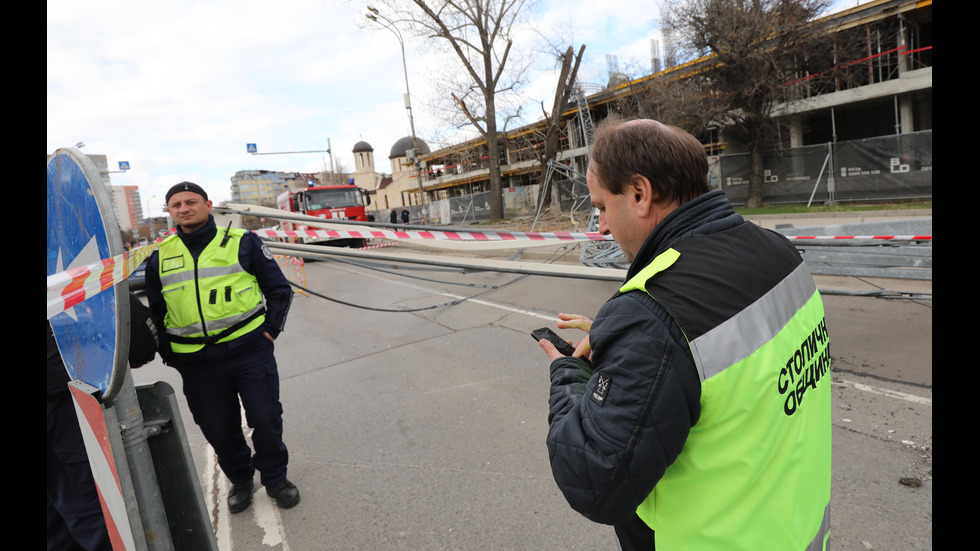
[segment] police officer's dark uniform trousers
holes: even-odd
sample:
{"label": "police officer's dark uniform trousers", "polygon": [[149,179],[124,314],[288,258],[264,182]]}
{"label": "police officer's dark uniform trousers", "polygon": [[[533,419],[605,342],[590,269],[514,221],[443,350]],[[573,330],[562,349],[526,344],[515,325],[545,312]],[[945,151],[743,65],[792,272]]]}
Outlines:
{"label": "police officer's dark uniform trousers", "polygon": [[[255,469],[259,471],[261,482],[274,498],[273,488],[284,483],[291,486],[286,480],[288,453],[282,438],[283,428],[278,371],[272,342],[263,335],[267,331],[274,339],[282,330],[292,298],[292,290],[269,251],[254,233],[232,231],[227,240],[238,240],[238,261],[243,271],[254,276],[265,299],[263,323],[232,340],[209,343],[199,350],[187,352],[172,334],[162,338],[161,357],[180,372],[189,409],[218,458],[218,464],[234,486],[228,501],[234,513],[243,510],[251,501],[252,481]],[[169,286],[161,281],[160,262],[166,266],[173,253],[162,247],[150,257],[147,268],[147,295],[154,317],[162,327],[168,304],[164,298]],[[175,239],[180,239],[196,263],[207,247],[219,247],[227,228],[217,228],[211,215],[202,228],[190,233],[179,231]],[[255,451],[254,457],[241,428],[239,397],[251,432]],[[232,300],[230,287],[203,300]],[[198,271],[191,270],[189,285],[197,283]],[[279,505],[288,507],[296,504],[279,501]],[[235,493],[241,491],[235,503]]]}

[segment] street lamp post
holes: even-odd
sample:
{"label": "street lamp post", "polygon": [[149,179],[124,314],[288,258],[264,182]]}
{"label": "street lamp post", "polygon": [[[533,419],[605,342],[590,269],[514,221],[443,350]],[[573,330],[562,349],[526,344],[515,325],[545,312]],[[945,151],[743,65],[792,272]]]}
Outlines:
{"label": "street lamp post", "polygon": [[403,38],[397,28],[392,21],[385,17],[375,8],[367,5],[367,9],[372,13],[365,14],[367,18],[378,23],[383,27],[392,32],[398,40],[400,45],[403,63],[403,69],[406,87],[405,100],[405,104],[409,120],[413,146],[412,151],[412,161],[416,169],[420,199],[422,203],[422,217],[423,225],[427,224],[427,203],[422,181],[420,162],[418,158],[418,147],[412,111],[405,50]]}
{"label": "street lamp post", "polygon": [[152,195],[146,202],[146,207],[147,215],[148,213],[147,219],[149,219],[153,217],[152,212],[151,203],[153,200],[158,198],[158,196],[156,195]]}

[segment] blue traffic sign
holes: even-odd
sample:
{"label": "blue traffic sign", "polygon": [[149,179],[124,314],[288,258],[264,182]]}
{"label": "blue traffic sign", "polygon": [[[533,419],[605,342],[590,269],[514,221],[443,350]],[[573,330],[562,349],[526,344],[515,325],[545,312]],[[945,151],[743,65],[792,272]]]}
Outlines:
{"label": "blue traffic sign", "polygon": [[[110,199],[97,169],[91,160],[76,149],[61,148],[47,158],[47,275],[63,272],[70,268],[89,265],[122,254],[123,250],[117,221],[111,207]],[[110,400],[121,387],[128,361],[129,294],[128,283],[124,281],[95,295],[52,317],[50,321],[60,351],[71,377],[102,390],[104,400]]]}
{"label": "blue traffic sign", "polygon": [[257,152],[257,149],[256,144],[252,143],[254,144],[247,144],[247,152],[249,153],[253,153],[253,154]]}
{"label": "blue traffic sign", "polygon": [[128,162],[119,162],[119,169],[123,171],[127,171],[130,170],[130,163]]}

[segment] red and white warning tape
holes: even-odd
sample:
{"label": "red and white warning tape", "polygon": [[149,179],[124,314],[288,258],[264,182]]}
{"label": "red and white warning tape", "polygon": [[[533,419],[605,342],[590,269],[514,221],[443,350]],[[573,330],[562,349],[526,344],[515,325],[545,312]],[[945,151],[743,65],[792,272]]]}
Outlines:
{"label": "red and white warning tape", "polygon": [[[553,240],[561,242],[601,241],[612,241],[614,237],[596,232],[574,233],[562,232],[548,233],[526,232],[488,231],[483,232],[427,231],[416,230],[408,231],[374,230],[357,231],[319,230],[254,230],[259,236],[273,238],[297,238],[336,239],[343,238],[409,240],[414,239],[480,242],[501,241],[533,241],[537,242]],[[870,235],[866,236],[786,236],[791,240],[857,240],[932,241],[932,235]]]}
{"label": "red and white warning tape", "polygon": [[382,243],[380,244],[361,247],[357,248],[357,250],[362,250],[380,248],[391,246],[397,244],[393,242],[385,242],[387,243]]}
{"label": "red and white warning tape", "polygon": [[259,236],[273,238],[322,238],[387,239],[402,240],[411,239],[486,242],[491,241],[546,241],[553,240],[561,242],[596,241],[610,241],[612,237],[595,232],[583,233],[556,232],[552,233],[495,231],[475,232],[451,231],[432,231],[414,230],[408,231],[374,230],[346,231],[334,230],[254,230]]}
{"label": "red and white warning tape", "polygon": [[159,245],[159,241],[133,249],[117,256],[86,265],[74,267],[58,273],[47,276],[47,315],[48,319],[121,282],[129,277],[136,269]]}
{"label": "red and white warning tape", "polygon": [[[128,278],[135,270],[159,245],[161,238],[154,243],[128,251],[115,257],[47,276],[47,315],[48,319],[115,285]],[[361,231],[314,230],[252,230],[261,237],[280,238],[344,238],[367,239],[410,240],[416,239],[479,243],[528,241],[533,242],[553,241],[558,242],[610,241],[613,237],[595,232],[578,233],[560,232],[551,233],[495,231],[471,232],[414,230],[410,231],[377,230]],[[932,235],[883,235],[879,236],[786,236],[791,240],[867,240],[890,241],[932,241]],[[365,248],[370,248],[392,245],[388,243]]]}
{"label": "red and white warning tape", "polygon": [[932,241],[932,235],[871,235],[869,236],[785,236],[791,240],[868,240],[891,241]]}

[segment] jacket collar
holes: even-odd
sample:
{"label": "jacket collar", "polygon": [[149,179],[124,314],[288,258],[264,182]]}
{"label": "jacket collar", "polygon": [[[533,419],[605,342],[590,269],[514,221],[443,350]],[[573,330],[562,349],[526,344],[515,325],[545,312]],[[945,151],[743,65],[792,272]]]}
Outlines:
{"label": "jacket collar", "polygon": [[217,230],[216,224],[213,215],[209,214],[207,222],[200,228],[194,231],[188,233],[183,231],[179,224],[177,227],[177,234],[188,249],[194,249],[196,245],[202,245],[206,246],[213,239],[216,234]]}
{"label": "jacket collar", "polygon": [[682,205],[669,214],[661,223],[657,225],[644,242],[628,270],[627,280],[633,277],[656,257],[679,241],[690,237],[717,232],[736,226],[744,222],[743,218],[735,212],[730,202],[721,190],[713,190]]}

